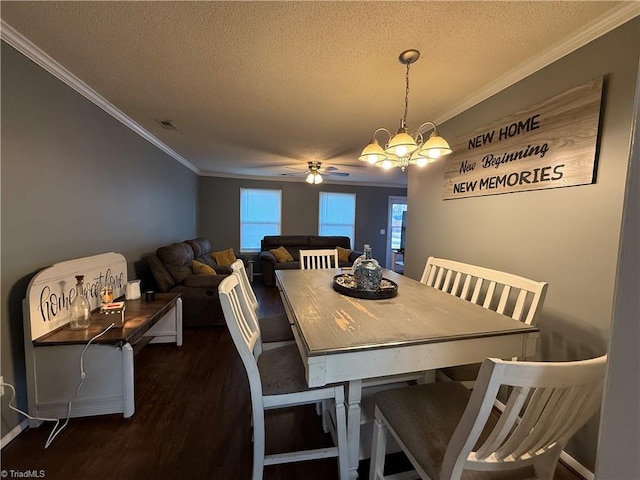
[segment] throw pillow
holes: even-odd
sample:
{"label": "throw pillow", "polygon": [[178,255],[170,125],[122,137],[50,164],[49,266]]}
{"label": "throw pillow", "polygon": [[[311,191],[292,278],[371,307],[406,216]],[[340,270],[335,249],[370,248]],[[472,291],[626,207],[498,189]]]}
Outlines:
{"label": "throw pillow", "polygon": [[293,261],[293,258],[286,248],[282,246],[278,247],[280,248],[268,250],[276,257],[277,262],[280,263],[289,262]]}
{"label": "throw pillow", "polygon": [[216,273],[214,269],[210,266],[196,260],[192,260],[192,267],[195,275],[200,275],[204,274],[209,275],[216,275]]}
{"label": "throw pillow", "polygon": [[234,253],[233,248],[228,248],[228,249],[211,253],[211,255],[214,259],[218,265],[222,266],[229,265],[236,261],[236,257]]}
{"label": "throw pillow", "polygon": [[352,252],[352,250],[337,246],[336,248],[338,253],[339,261],[342,262],[349,262],[349,257]]}

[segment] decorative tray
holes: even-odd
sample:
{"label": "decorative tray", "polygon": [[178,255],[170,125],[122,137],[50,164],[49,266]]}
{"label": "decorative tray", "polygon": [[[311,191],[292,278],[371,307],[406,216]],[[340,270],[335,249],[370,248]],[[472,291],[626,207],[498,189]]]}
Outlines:
{"label": "decorative tray", "polygon": [[356,284],[354,276],[351,274],[340,274],[333,277],[333,289],[338,292],[345,295],[357,298],[366,299],[386,299],[396,297],[398,292],[398,287],[396,283],[386,278],[382,278],[380,290],[376,291],[364,290],[356,288]]}

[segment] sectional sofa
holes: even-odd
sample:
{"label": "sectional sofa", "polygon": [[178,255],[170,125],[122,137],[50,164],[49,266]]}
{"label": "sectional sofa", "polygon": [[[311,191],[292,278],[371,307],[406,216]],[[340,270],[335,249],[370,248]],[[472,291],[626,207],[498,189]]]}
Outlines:
{"label": "sectional sofa", "polygon": [[[261,251],[258,258],[265,286],[275,286],[275,271],[282,269],[300,269],[300,250],[309,249],[332,249],[338,247],[343,250],[338,252],[342,257],[340,262],[340,266],[350,266],[356,258],[363,252],[352,250],[350,238],[346,236],[289,235],[282,235],[280,236],[265,236],[261,242]],[[271,251],[283,246],[293,259],[289,261],[278,261],[275,254]]]}

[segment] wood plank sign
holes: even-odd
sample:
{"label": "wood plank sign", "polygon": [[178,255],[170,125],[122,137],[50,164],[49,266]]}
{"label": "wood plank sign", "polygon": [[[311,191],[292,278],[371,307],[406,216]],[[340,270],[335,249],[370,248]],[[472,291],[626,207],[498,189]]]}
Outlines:
{"label": "wood plank sign", "polygon": [[467,134],[453,141],[451,145],[453,153],[448,157],[444,177],[443,200],[590,184],[595,181],[596,149],[603,79],[600,77],[589,82]]}
{"label": "wood plank sign", "polygon": [[25,330],[30,329],[32,341],[69,322],[70,315],[69,308],[76,295],[76,275],[84,275],[83,289],[92,311],[100,307],[99,293],[101,286],[108,285],[113,287],[114,299],[124,295],[124,286],[127,282],[127,268],[126,259],[120,254],[111,252],[102,254],[65,261],[53,265],[41,271],[33,277],[28,286],[26,296],[23,300],[23,315],[25,319]]}

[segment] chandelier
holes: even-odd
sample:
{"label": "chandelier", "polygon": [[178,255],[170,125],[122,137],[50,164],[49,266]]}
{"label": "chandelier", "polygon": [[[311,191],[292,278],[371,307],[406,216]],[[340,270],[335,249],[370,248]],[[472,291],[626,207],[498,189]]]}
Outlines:
{"label": "chandelier", "polygon": [[[406,123],[408,110],[409,80],[409,71],[410,65],[418,60],[421,53],[413,48],[402,52],[399,56],[399,61],[406,66],[406,81],[404,114],[397,132],[393,138],[390,131],[385,128],[379,128],[375,130],[369,143],[362,152],[358,160],[387,169],[398,166],[403,172],[410,164],[422,167],[444,155],[449,155],[452,151],[449,145],[437,132],[436,123],[428,121],[419,126],[411,135],[408,131]],[[382,148],[376,137],[379,132],[386,132],[389,140]],[[426,141],[423,136],[429,128],[433,129]]]}

